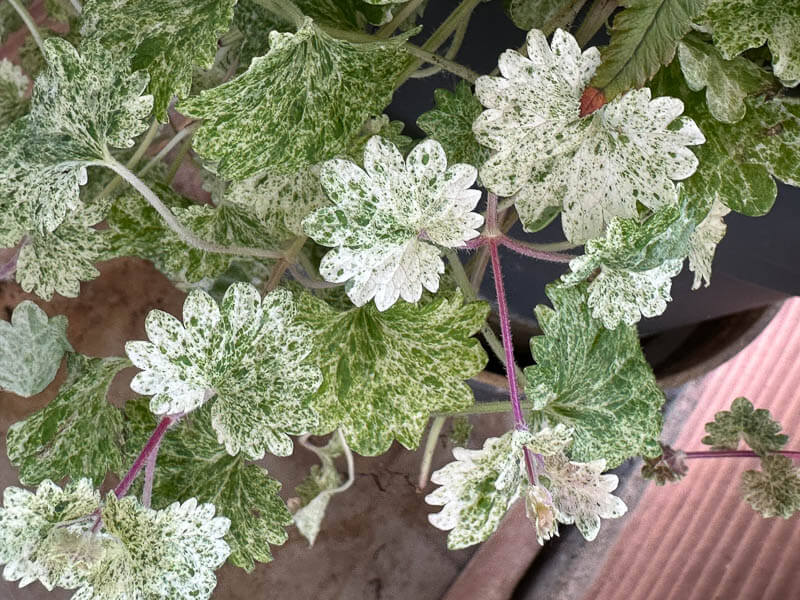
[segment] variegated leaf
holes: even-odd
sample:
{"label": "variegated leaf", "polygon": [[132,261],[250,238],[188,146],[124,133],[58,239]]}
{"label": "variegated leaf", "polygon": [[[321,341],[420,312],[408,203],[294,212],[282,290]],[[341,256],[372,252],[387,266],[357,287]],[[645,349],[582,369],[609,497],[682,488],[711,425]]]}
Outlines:
{"label": "variegated leaf", "polygon": [[394,439],[407,448],[416,449],[432,412],[455,410],[468,407],[474,402],[473,393],[464,381],[479,372],[486,365],[487,357],[478,341],[472,337],[484,322],[489,308],[483,303],[463,304],[460,294],[451,299],[440,297],[423,306],[401,302],[381,313],[373,305],[339,312],[308,293],[298,297],[298,319],[314,332],[311,361],[322,369],[323,383],[311,401],[321,416],[315,433],[322,434],[341,428],[350,447],[361,455],[375,455],[386,452]]}
{"label": "variegated leaf", "polygon": [[771,451],[778,451],[784,447],[789,439],[787,435],[781,433],[781,424],[772,418],[768,409],[754,409],[752,404],[747,398],[739,397],[734,400],[729,411],[721,411],[716,413],[713,421],[706,424],[705,429],[708,435],[703,438],[702,442],[711,446],[716,450],[722,450],[726,449],[737,450],[741,439],[754,451],[760,455],[764,456]]}
{"label": "variegated leaf", "polygon": [[637,90],[609,103],[591,115],[580,117],[580,101],[584,89],[599,61],[599,53],[593,48],[582,53],[573,37],[560,30],[555,32],[551,48],[541,31],[533,30],[528,35],[528,59],[511,49],[500,56],[499,65],[502,77],[480,77],[476,86],[477,96],[487,109],[473,124],[478,141],[495,151],[481,169],[481,179],[490,190],[501,196],[513,196],[523,225],[530,230],[540,227],[545,215],[552,217],[553,207],[562,209],[562,228],[570,242],[581,243],[599,235],[613,216],[635,218],[638,203],[655,210],[678,202],[674,180],[684,179],[696,171],[697,159],[687,146],[703,143],[703,135],[691,119],[680,117],[684,104],[675,98],[651,98],[649,89]]}
{"label": "variegated leaf", "polygon": [[704,281],[706,287],[710,284],[712,263],[717,246],[723,238],[726,232],[726,226],[724,218],[731,210],[716,198],[710,211],[697,227],[690,237],[689,242],[689,268],[694,274],[692,289],[698,289]]}
{"label": "variegated leaf", "polygon": [[334,459],[342,454],[342,446],[338,435],[334,435],[326,446],[313,449],[322,463],[318,465],[313,465],[307,478],[295,489],[303,505],[293,513],[293,521],[300,532],[308,541],[310,546],[313,546],[322,524],[328,504],[342,483],[342,478],[335,465]]}
{"label": "variegated leaf", "polygon": [[48,319],[47,314],[31,301],[23,301],[14,308],[10,322],[0,320],[0,388],[27,397],[37,394],[50,384],[58,371],[64,352],[73,350],[66,337],[67,319],[63,316],[58,316]]}
{"label": "variegated leaf", "polygon": [[183,324],[173,316],[158,310],[149,312],[145,325],[150,342],[135,341],[126,343],[126,351],[133,364],[143,370],[130,383],[134,391],[152,397],[150,407],[155,414],[172,414],[192,411],[212,399],[211,421],[219,440],[231,455],[241,452],[252,458],[262,458],[266,449],[282,457],[292,453],[292,442],[288,435],[305,433],[317,425],[317,415],[310,402],[310,396],[320,385],[320,370],[304,361],[313,348],[310,330],[298,322],[296,305],[289,292],[281,289],[273,291],[262,299],[254,286],[241,283],[230,286],[219,306],[208,293],[200,290],[191,291],[184,305]]}
{"label": "variegated leaf", "polygon": [[368,141],[364,157],[364,170],[351,162],[339,159],[326,162],[322,167],[321,182],[334,206],[318,209],[303,221],[304,231],[318,243],[335,249],[325,255],[320,264],[320,273],[326,280],[346,284],[347,294],[356,306],[362,306],[374,298],[377,308],[382,311],[390,307],[400,298],[410,302],[419,301],[424,288],[434,292],[438,290],[440,274],[445,271],[438,246],[457,247],[476,236],[484,218],[473,211],[480,198],[480,191],[471,188],[477,175],[475,167],[463,164],[447,165],[447,158],[441,145],[432,139],[417,145],[405,161],[394,144],[377,136]]}
{"label": "variegated leaf", "polygon": [[743,473],[741,485],[741,489],[744,500],[756,511],[766,518],[770,518],[778,516],[787,519],[793,516],[800,508],[800,472],[791,458],[779,455],[770,455],[761,459],[762,471],[748,470]]}

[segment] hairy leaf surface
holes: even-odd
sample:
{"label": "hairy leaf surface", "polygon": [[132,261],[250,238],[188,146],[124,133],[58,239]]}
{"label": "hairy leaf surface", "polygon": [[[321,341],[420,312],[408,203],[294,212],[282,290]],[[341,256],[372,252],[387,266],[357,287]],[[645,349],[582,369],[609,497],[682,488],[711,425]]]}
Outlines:
{"label": "hairy leaf surface", "polygon": [[[271,562],[270,545],[282,545],[287,539],[286,528],[293,520],[279,494],[280,483],[268,475],[266,469],[246,461],[241,453],[231,457],[219,443],[212,424],[210,407],[206,405],[196,410],[164,438],[160,447],[153,486],[153,507],[160,510],[173,502],[194,498],[199,502],[212,502],[220,513],[231,520],[230,528],[224,539],[231,547],[230,562],[251,572],[257,562]],[[132,461],[157,425],[157,420],[149,410],[145,398],[126,403],[125,413],[131,432],[127,447]]]}
{"label": "hairy leaf surface", "polygon": [[12,313],[10,322],[0,320],[0,388],[10,391],[21,396],[28,397],[39,393],[47,387],[54,378],[59,368],[64,352],[73,350],[66,337],[67,319],[63,316],[58,316],[48,319],[47,314],[34,303],[26,300],[17,305]]}
{"label": "hairy leaf surface", "polygon": [[451,299],[440,297],[425,305],[415,305],[402,302],[381,313],[372,305],[340,312],[308,293],[298,296],[298,319],[314,331],[312,361],[323,371],[323,383],[312,399],[321,417],[315,432],[323,435],[340,426],[350,447],[361,455],[376,455],[387,451],[394,438],[408,449],[416,448],[432,412],[455,410],[473,405],[473,393],[464,381],[476,374],[486,365],[487,357],[478,341],[472,338],[486,319],[488,308],[485,303],[463,304],[460,294]]}
{"label": "hairy leaf surface", "polygon": [[200,290],[191,291],[183,305],[184,323],[159,309],[148,313],[145,326],[150,342],[140,341],[128,342],[125,349],[132,362],[142,370],[131,382],[132,390],[151,397],[150,410],[159,415],[193,411],[213,397],[211,408],[211,422],[220,442],[233,457],[240,451],[254,459],[262,458],[266,448],[275,455],[286,456],[292,453],[292,442],[288,434],[304,434],[316,425],[318,417],[308,401],[320,384],[320,370],[304,361],[312,349],[311,331],[298,321],[296,304],[289,292],[281,289],[271,292],[262,299],[256,288],[246,283],[235,283],[229,288],[219,306],[208,293]]}
{"label": "hairy leaf surface", "polygon": [[626,459],[636,455],[654,456],[660,452],[658,441],[662,422],[660,410],[665,399],[642,353],[635,328],[621,323],[615,330],[606,330],[600,321],[591,316],[588,300],[587,283],[568,288],[550,285],[545,289],[553,305],[552,309],[541,305],[536,308],[536,317],[545,335],[532,338],[531,346],[536,365],[525,368],[527,396],[534,404],[533,419],[545,418],[551,423],[563,423],[574,429],[574,438],[570,453],[571,458],[581,462],[605,459],[609,468],[614,468]]}
{"label": "hairy leaf surface", "polygon": [[769,411],[765,409],[755,409],[750,401],[743,397],[734,399],[730,411],[721,411],[716,413],[713,421],[704,425],[708,435],[703,438],[702,442],[712,446],[714,450],[730,449],[734,450],[738,448],[741,439],[753,450],[764,457],[769,451],[778,451],[788,442],[788,436],[780,433],[782,425],[772,419]]}
{"label": "hairy leaf surface", "polygon": [[652,98],[648,89],[633,91],[586,117],[580,118],[580,101],[583,90],[599,61],[599,53],[593,48],[582,53],[572,36],[558,29],[554,35],[551,49],[540,30],[532,30],[528,37],[528,59],[510,49],[500,56],[499,65],[502,77],[480,77],[475,85],[478,97],[487,109],[473,124],[478,141],[496,151],[482,167],[481,178],[489,189],[501,196],[513,196],[523,225],[529,230],[535,230],[556,207],[562,209],[562,226],[569,241],[580,243],[599,235],[613,216],[629,218],[637,216],[637,202],[653,210],[678,202],[674,180],[684,179],[696,171],[697,159],[687,146],[703,143],[704,138],[692,120],[681,116],[683,103],[675,98]]}
{"label": "hairy leaf surface", "polygon": [[130,364],[123,358],[89,358],[75,353],[67,356],[67,378],[55,399],[42,409],[24,420],[11,425],[7,435],[7,450],[11,464],[19,468],[19,480],[26,485],[36,485],[45,479],[58,480],[68,477],[73,480],[85,478],[101,483],[108,472],[119,473],[123,466],[121,447],[123,440],[123,422],[121,412],[106,400],[107,391],[115,375]]}
{"label": "hairy leaf surface", "polygon": [[153,96],[156,116],[164,123],[167,119],[167,107],[174,94],[183,99],[189,94],[194,67],[207,68],[212,66],[217,47],[217,39],[227,31],[233,16],[233,6],[237,0],[88,0],[83,7],[81,32],[88,43],[99,43],[115,55],[131,57],[132,70],[146,70],[149,74],[148,92]]}
{"label": "hairy leaf surface", "polygon": [[326,162],[322,167],[321,182],[334,206],[321,208],[305,219],[303,225],[305,232],[318,243],[335,248],[324,256],[320,264],[320,273],[326,280],[346,284],[347,294],[356,306],[362,306],[374,298],[378,310],[386,310],[400,298],[413,303],[420,299],[424,288],[436,293],[444,266],[438,246],[457,247],[478,235],[477,229],[483,222],[482,215],[472,212],[480,198],[480,191],[471,188],[477,176],[476,168],[465,164],[448,165],[444,149],[435,140],[426,140],[414,148],[405,160],[395,145],[375,135],[367,144],[364,156],[364,170],[351,162],[339,159]]}
{"label": "hairy leaf surface", "polygon": [[800,472],[789,457],[778,455],[770,455],[762,458],[761,463],[762,471],[748,470],[743,473],[741,487],[744,499],[750,506],[764,517],[769,518],[778,516],[787,519],[794,515],[800,508]]}
{"label": "hairy leaf surface", "polygon": [[333,39],[308,20],[296,34],[274,32],[270,34],[270,51],[264,56],[253,60],[247,72],[230,82],[181,103],[178,107],[185,115],[203,119],[205,124],[194,134],[193,147],[202,157],[211,162],[215,171],[228,179],[239,180],[270,170],[291,174],[308,165],[318,163],[344,151],[350,139],[371,115],[379,114],[390,101],[396,79],[406,66],[406,55],[402,47],[403,39],[365,43],[355,43]]}

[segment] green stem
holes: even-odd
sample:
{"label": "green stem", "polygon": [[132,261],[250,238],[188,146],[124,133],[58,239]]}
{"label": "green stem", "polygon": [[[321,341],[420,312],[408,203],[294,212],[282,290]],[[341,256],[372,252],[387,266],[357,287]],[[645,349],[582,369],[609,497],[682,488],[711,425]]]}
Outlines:
{"label": "green stem", "polygon": [[432,419],[423,454],[417,486],[419,490],[423,490],[427,485],[429,478],[433,456],[435,452],[437,442],[446,419],[446,416],[436,416]]}
{"label": "green stem", "polygon": [[109,154],[102,165],[112,170],[119,175],[138,191],[157,212],[162,217],[169,228],[176,233],[181,240],[188,245],[207,252],[229,255],[242,256],[249,256],[257,258],[272,259],[281,258],[284,254],[278,250],[231,246],[231,247],[221,245],[201,239],[192,231],[184,226],[170,210],[142,180],[115,159]]}
{"label": "green stem", "polygon": [[165,177],[164,183],[169,186],[172,182],[184,160],[188,155],[191,148],[191,135],[188,135],[184,140],[174,160],[172,161]]}
{"label": "green stem", "polygon": [[[437,417],[446,417],[465,416],[489,414],[494,414],[510,412],[512,408],[511,404],[507,401],[482,402],[476,403],[472,406],[468,408],[455,411],[437,413],[433,413],[432,416]],[[532,410],[533,406],[532,402],[528,400],[521,400],[520,405],[525,410]]]}
{"label": "green stem", "polygon": [[577,41],[580,47],[584,47],[603,26],[619,4],[616,0],[595,0],[582,22],[575,35]]}
{"label": "green stem", "polygon": [[286,270],[295,262],[297,254],[301,251],[307,239],[303,234],[295,238],[289,247],[273,268],[269,278],[262,291],[262,295],[266,295],[277,287]]}
{"label": "green stem", "polygon": [[148,162],[141,170],[138,175],[142,176],[146,174],[159,163],[186,137],[191,135],[200,125],[200,121],[196,121],[185,127],[176,133],[164,147],[152,158]]}
{"label": "green stem", "polygon": [[424,0],[412,0],[397,12],[391,21],[377,30],[376,36],[380,38],[389,38],[411,14],[422,4]]}
{"label": "green stem", "polygon": [[[131,170],[135,169],[141,159],[152,144],[160,128],[160,124],[156,118],[152,124],[132,156],[126,163],[126,167]],[[122,181],[122,177],[116,176],[104,188],[99,195],[98,199],[106,198]]]}
{"label": "green stem", "polygon": [[34,19],[30,13],[20,0],[8,0],[8,1],[18,14],[28,29],[35,42],[44,57],[43,40]]}
{"label": "green stem", "polygon": [[298,28],[302,26],[305,20],[305,16],[292,0],[255,0],[257,4],[261,6],[282,20],[291,23]]}
{"label": "green stem", "polygon": [[565,3],[559,12],[558,12],[542,26],[542,31],[548,36],[554,32],[556,28],[568,29],[586,2],[588,0],[572,0],[571,2]]}
{"label": "green stem", "polygon": [[[424,59],[424,61],[449,72],[473,84],[480,75],[474,71],[456,62],[440,56],[409,43],[405,43],[404,48],[412,55]],[[408,77],[413,77],[413,73]]]}

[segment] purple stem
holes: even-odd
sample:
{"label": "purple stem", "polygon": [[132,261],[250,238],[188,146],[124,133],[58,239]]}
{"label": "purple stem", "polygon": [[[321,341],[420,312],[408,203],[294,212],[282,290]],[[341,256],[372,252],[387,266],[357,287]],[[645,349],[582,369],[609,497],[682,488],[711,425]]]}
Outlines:
{"label": "purple stem", "polygon": [[500,244],[522,255],[536,259],[550,262],[561,263],[568,263],[576,256],[566,254],[536,250],[525,245],[509,237],[502,235],[497,238]]}
{"label": "purple stem", "polygon": [[[706,458],[759,458],[758,454],[752,451],[717,451],[710,450],[704,451],[685,452],[685,459]],[[789,457],[795,459],[800,459],[800,451],[776,451],[769,454],[777,454]]]}
{"label": "purple stem", "polygon": [[463,248],[468,249],[475,249],[480,247],[486,244],[487,238],[481,236],[465,241]]}
{"label": "purple stem", "polygon": [[487,200],[487,210],[485,216],[485,231],[491,236],[497,232],[497,213],[498,197],[494,194],[488,191]]}
{"label": "purple stem", "polygon": [[[502,341],[506,358],[506,373],[509,385],[510,398],[514,417],[515,427],[518,430],[528,431],[528,427],[521,406],[516,377],[516,365],[514,357],[509,314],[498,251],[497,238],[489,238],[488,242],[497,299]],[[532,458],[532,454],[528,447],[523,447],[523,454],[529,481],[533,484],[538,484],[538,477]],[[487,214],[487,223],[489,219],[489,214],[496,213],[496,196],[493,211],[491,205],[491,193],[490,196],[490,208]]]}
{"label": "purple stem", "polygon": [[155,468],[160,444],[163,438],[158,439],[155,446],[147,458],[145,465],[145,475],[142,496],[142,504],[148,508],[151,506],[151,502]]}

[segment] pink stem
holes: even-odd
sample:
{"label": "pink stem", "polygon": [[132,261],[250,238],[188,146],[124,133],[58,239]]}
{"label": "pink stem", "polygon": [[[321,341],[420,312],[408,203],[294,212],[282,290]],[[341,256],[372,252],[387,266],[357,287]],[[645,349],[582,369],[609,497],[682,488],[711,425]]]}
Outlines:
{"label": "pink stem", "polygon": [[145,475],[142,496],[142,503],[145,507],[149,508],[151,504],[152,493],[155,470],[159,447],[163,438],[160,438],[147,458],[145,465]]}
{"label": "pink stem", "polygon": [[[759,458],[758,454],[752,451],[716,451],[710,450],[704,451],[685,452],[685,459],[706,458]],[[789,457],[795,459],[800,459],[800,451],[776,451],[769,454],[777,454]]]}
{"label": "pink stem", "polygon": [[481,236],[465,241],[463,248],[470,249],[475,249],[480,247],[486,244],[488,238],[482,237],[484,236]]}
{"label": "pink stem", "polygon": [[[510,321],[498,250],[498,244],[496,238],[489,238],[487,244],[489,248],[497,298],[501,334],[506,360],[506,373],[509,385],[510,397],[516,430],[528,431],[528,426],[525,420],[520,401],[516,375],[516,366],[511,335]],[[538,484],[538,476],[535,468],[531,451],[527,447],[523,447],[523,454],[529,481],[534,484]],[[493,211],[491,205],[491,193],[490,196],[490,209],[487,213],[487,224],[489,220],[489,214],[496,213],[496,196]]]}
{"label": "pink stem", "polygon": [[10,280],[16,272],[18,261],[21,251],[28,241],[27,235],[21,242],[13,256],[8,262],[0,267],[0,281]]}
{"label": "pink stem", "polygon": [[497,231],[497,213],[498,197],[494,194],[488,191],[487,200],[487,210],[485,216],[485,231],[492,237]]}
{"label": "pink stem", "polygon": [[525,245],[509,237],[503,235],[498,237],[499,243],[508,248],[522,255],[539,260],[558,263],[568,263],[576,256],[566,254],[536,250]]}

